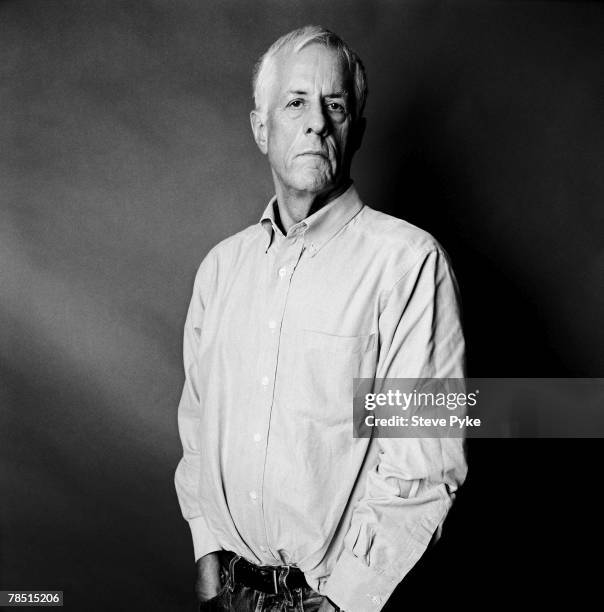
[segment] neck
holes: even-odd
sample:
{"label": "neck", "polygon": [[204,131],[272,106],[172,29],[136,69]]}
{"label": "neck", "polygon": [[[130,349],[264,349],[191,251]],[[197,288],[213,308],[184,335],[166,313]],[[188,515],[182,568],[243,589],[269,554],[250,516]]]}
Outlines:
{"label": "neck", "polygon": [[275,188],[279,213],[280,228],[285,235],[292,226],[306,218],[339,196],[349,187],[351,183],[350,179],[346,179],[339,185],[327,191],[319,193],[312,193],[301,191],[288,190],[276,181]]}

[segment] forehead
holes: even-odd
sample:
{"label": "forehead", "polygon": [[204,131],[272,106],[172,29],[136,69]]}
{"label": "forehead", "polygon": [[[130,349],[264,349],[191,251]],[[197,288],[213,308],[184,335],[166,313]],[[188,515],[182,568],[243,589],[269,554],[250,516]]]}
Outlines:
{"label": "forehead", "polygon": [[305,91],[309,93],[330,93],[347,90],[350,79],[345,61],[336,50],[320,44],[311,44],[298,51],[287,50],[278,54],[275,59],[275,78],[276,94],[280,95],[289,91]]}

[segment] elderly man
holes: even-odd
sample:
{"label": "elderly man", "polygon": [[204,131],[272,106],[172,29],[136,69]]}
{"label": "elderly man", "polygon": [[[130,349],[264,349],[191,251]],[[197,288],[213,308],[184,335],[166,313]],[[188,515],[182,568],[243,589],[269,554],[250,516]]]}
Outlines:
{"label": "elderly man", "polygon": [[358,57],[338,36],[322,28],[308,26],[292,32],[277,40],[259,61],[254,80],[255,109],[250,113],[254,139],[270,164],[276,193],[258,222],[213,247],[199,267],[185,326],[184,353],[186,380],[179,408],[179,426],[184,452],[175,480],[182,511],[191,528],[198,573],[197,592],[203,610],[380,610],[438,532],[466,470],[460,439],[353,438],[352,378],[462,378],[464,347],[454,280],[444,251],[427,232],[364,205],[350,179],[351,160],[364,132],[363,112],[367,91],[364,68]]}

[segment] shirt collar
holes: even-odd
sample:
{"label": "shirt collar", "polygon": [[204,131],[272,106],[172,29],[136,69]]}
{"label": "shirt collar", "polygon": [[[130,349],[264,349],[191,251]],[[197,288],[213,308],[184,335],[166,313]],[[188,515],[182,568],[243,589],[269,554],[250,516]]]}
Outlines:
{"label": "shirt collar", "polygon": [[[363,205],[352,182],[345,191],[313,214],[291,227],[288,232],[288,237],[295,235],[303,234],[306,248],[312,257],[361,210]],[[277,198],[273,195],[262,216],[260,222],[266,231],[268,236],[265,252],[267,252],[273,242],[276,233],[283,236],[276,223],[275,208],[277,204]]]}

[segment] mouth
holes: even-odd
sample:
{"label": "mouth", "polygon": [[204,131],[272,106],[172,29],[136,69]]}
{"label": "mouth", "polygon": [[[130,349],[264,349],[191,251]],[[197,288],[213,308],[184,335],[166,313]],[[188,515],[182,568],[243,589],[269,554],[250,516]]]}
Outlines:
{"label": "mouth", "polygon": [[327,160],[329,159],[326,153],[325,153],[321,151],[316,151],[313,150],[309,151],[305,151],[297,155],[299,156],[297,157],[310,156],[320,157]]}

